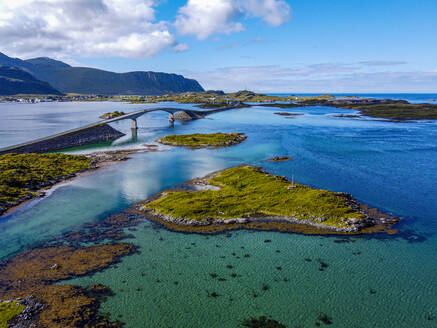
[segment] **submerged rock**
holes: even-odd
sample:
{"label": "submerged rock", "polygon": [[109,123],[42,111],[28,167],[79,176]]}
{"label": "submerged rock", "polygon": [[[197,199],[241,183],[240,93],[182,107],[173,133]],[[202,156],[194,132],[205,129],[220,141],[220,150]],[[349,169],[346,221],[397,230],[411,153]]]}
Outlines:
{"label": "submerged rock", "polygon": [[257,318],[251,318],[247,319],[242,322],[242,326],[250,328],[286,328],[286,326],[273,319],[269,318],[265,316],[261,316]]}

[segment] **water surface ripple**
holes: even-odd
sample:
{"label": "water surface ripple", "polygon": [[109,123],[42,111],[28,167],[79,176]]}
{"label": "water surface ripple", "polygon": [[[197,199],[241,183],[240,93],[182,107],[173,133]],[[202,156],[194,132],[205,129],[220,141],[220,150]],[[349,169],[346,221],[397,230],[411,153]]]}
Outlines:
{"label": "water surface ripple", "polygon": [[[103,304],[102,310],[125,322],[127,327],[237,327],[242,320],[252,316],[269,315],[290,327],[313,327],[319,313],[327,313],[332,319],[334,327],[435,327],[437,323],[436,291],[437,209],[437,123],[396,123],[332,117],[333,113],[348,113],[352,111],[322,107],[294,108],[289,111],[305,113],[291,120],[274,114],[277,109],[259,107],[219,113],[203,120],[169,126],[166,113],[154,112],[140,117],[138,137],[130,136],[129,122],[114,123],[114,127],[128,134],[114,143],[72,150],[77,153],[106,149],[138,147],[170,133],[213,132],[245,132],[248,137],[246,142],[230,148],[214,150],[193,150],[164,148],[163,152],[136,154],[131,160],[110,166],[57,187],[44,199],[30,202],[19,211],[0,222],[0,257],[4,259],[37,243],[75,229],[81,224],[102,219],[166,188],[209,172],[244,163],[261,166],[272,172],[315,187],[351,193],[360,201],[402,218],[401,235],[395,238],[351,238],[343,241],[336,237],[306,236],[273,232],[240,231],[209,237],[171,232],[146,222],[138,226],[133,242],[140,245],[142,253],[125,258],[117,266],[91,276],[73,280],[75,284],[88,285],[102,282],[117,293]],[[0,124],[1,145],[6,146],[95,121],[101,113],[116,110],[132,111],[145,106],[114,103],[59,103],[31,105],[0,104],[0,111],[6,113]],[[293,156],[291,161],[279,163],[266,162],[267,158],[277,155]],[[322,272],[318,258],[328,265]],[[220,296],[210,297],[214,291]]]}

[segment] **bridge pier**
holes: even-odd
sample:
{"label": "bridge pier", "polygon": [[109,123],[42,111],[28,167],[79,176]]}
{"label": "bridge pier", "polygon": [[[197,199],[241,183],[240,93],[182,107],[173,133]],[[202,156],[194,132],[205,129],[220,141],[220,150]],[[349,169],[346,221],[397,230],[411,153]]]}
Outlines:
{"label": "bridge pier", "polygon": [[173,124],[175,119],[174,116],[174,114],[173,113],[169,113],[169,115],[168,119],[171,125],[172,124]]}
{"label": "bridge pier", "polygon": [[136,142],[138,137],[138,134],[137,129],[131,129],[131,140],[134,142]]}
{"label": "bridge pier", "polygon": [[137,120],[135,119],[131,119],[132,123],[131,128],[132,130],[136,130],[138,129]]}

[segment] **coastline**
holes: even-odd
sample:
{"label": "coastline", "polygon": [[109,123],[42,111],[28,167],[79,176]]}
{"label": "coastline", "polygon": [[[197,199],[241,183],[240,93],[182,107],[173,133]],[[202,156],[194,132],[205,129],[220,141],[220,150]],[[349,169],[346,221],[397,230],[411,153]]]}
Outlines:
{"label": "coastline", "polygon": [[42,186],[35,191],[35,195],[31,196],[27,196],[19,200],[13,206],[7,207],[3,212],[0,208],[0,220],[4,219],[18,211],[32,201],[38,199],[42,199],[48,196],[58,188],[63,186],[69,183],[75,179],[95,172],[100,169],[107,167],[121,161],[125,161],[129,159],[129,155],[144,152],[151,152],[162,151],[157,148],[157,146],[152,144],[153,145],[145,145],[145,148],[122,150],[95,152],[84,156],[90,157],[92,167],[89,169],[82,170],[70,175],[58,179],[52,184]]}
{"label": "coastline", "polygon": [[189,149],[199,149],[204,148],[215,149],[237,145],[245,141],[247,137],[244,133],[239,132],[235,132],[231,133],[200,134],[182,135],[172,135],[163,137],[154,141],[163,145],[175,147],[183,147]]}
{"label": "coastline", "polygon": [[372,208],[356,200],[350,194],[345,194],[351,207],[364,214],[367,217],[362,226],[357,227],[353,226],[349,228],[339,228],[334,226],[330,226],[307,220],[303,220],[296,217],[266,215],[257,213],[225,220],[223,219],[211,219],[206,221],[202,221],[162,214],[152,209],[145,209],[144,207],[152,202],[160,199],[170,192],[209,190],[217,190],[216,186],[208,184],[208,180],[212,179],[225,170],[221,170],[209,174],[201,178],[195,178],[173,188],[167,189],[132,206],[127,212],[144,217],[157,223],[172,231],[191,233],[208,234],[215,234],[240,229],[288,232],[295,233],[325,235],[339,234],[342,235],[354,235],[369,234],[377,232],[391,234],[396,234],[397,230],[392,227],[401,220]]}

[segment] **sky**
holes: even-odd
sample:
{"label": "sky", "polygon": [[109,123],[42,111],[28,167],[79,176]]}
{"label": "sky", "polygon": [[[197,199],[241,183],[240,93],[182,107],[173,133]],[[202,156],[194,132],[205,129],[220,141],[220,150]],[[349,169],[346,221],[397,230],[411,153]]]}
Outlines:
{"label": "sky", "polygon": [[437,93],[437,0],[205,0],[0,0],[0,51],[9,56],[25,59],[42,56],[62,60],[74,66],[88,66],[117,72],[138,71],[156,71],[181,74],[198,80],[205,89],[232,91],[244,89],[270,93],[377,93],[400,92]]}

